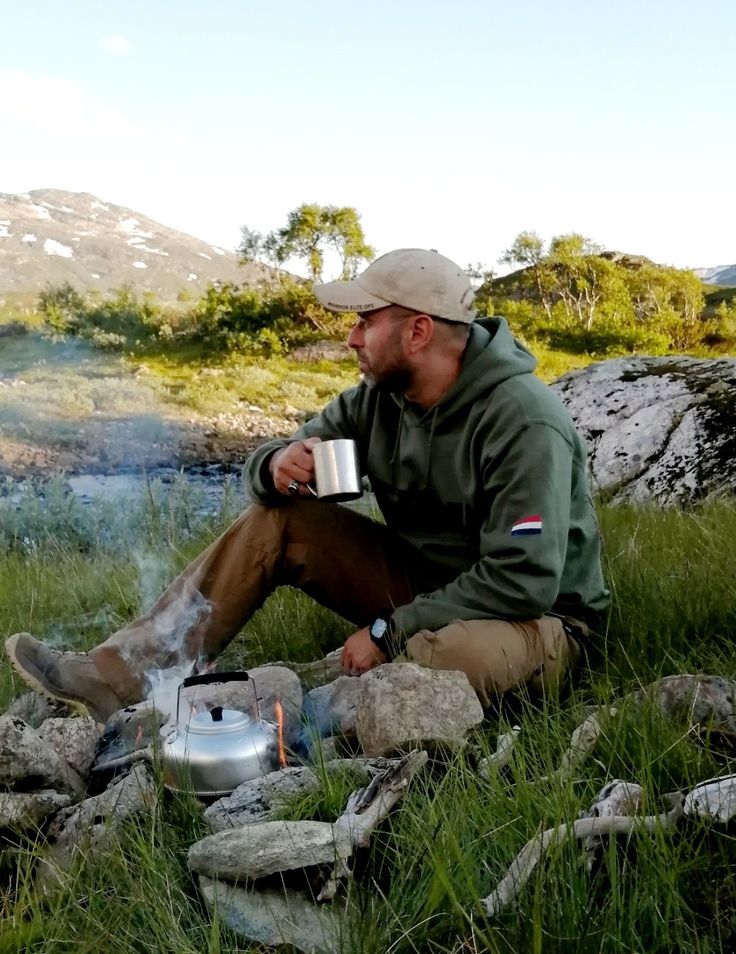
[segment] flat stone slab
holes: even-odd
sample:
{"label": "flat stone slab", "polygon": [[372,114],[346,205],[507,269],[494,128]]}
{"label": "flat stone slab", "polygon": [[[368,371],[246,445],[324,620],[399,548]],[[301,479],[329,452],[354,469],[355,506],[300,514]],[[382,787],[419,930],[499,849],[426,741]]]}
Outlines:
{"label": "flat stone slab", "polygon": [[246,879],[255,880],[272,874],[320,864],[332,864],[350,857],[353,847],[349,834],[326,822],[310,821],[267,821],[261,823],[217,832],[192,845],[188,854],[188,866],[198,874],[234,882]]}
{"label": "flat stone slab", "polygon": [[290,797],[298,793],[316,791],[320,785],[320,780],[312,769],[306,767],[288,767],[240,784],[231,794],[216,801],[205,810],[204,818],[213,833],[265,820]]}
{"label": "flat stone slab", "polygon": [[257,890],[232,885],[200,875],[199,886],[207,907],[217,913],[218,918],[237,934],[250,942],[275,947],[289,944],[305,954],[337,954],[346,950],[344,938],[348,924],[348,917],[345,907],[339,904],[318,905],[307,896],[294,891],[269,889]]}

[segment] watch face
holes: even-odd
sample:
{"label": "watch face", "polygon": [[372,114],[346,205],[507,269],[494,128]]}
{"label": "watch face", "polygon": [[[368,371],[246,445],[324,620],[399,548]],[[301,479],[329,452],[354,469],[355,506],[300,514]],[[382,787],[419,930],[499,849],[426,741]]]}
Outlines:
{"label": "watch face", "polygon": [[375,639],[380,639],[384,637],[388,628],[387,620],[380,618],[375,620],[370,629],[370,635]]}

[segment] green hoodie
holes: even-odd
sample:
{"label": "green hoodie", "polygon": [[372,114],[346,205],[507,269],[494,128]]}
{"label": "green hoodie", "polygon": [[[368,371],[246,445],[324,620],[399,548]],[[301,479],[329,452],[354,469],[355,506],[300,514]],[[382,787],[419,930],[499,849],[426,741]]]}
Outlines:
{"label": "green hoodie", "polygon": [[[342,393],[291,439],[352,437],[358,444],[362,473],[367,475],[386,522],[415,553],[424,587],[429,578],[432,588],[391,613],[396,633],[406,638],[423,629],[436,630],[456,619],[530,619],[552,612],[584,619],[608,606],[608,596],[601,573],[599,533],[587,483],[585,447],[569,415],[555,394],[533,374],[537,360],[512,336],[503,317],[474,321],[458,378],[438,404],[426,411],[400,396],[378,391],[363,383]],[[286,500],[274,490],[267,465],[270,456],[289,441],[279,440],[262,445],[248,460],[245,471],[254,499],[272,506]]]}

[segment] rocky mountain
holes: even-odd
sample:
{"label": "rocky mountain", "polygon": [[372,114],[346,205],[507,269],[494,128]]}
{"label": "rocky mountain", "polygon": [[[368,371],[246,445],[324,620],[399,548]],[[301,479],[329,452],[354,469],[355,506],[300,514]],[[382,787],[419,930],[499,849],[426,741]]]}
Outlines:
{"label": "rocky mountain", "polygon": [[695,273],[700,277],[703,282],[723,286],[736,286],[736,264],[731,265],[719,266],[709,268],[695,269]]}
{"label": "rocky mountain", "polygon": [[230,281],[240,284],[252,284],[269,277],[269,270],[262,266],[241,264],[235,254],[158,223],[133,210],[103,201],[90,194],[44,189],[16,195],[0,193],[0,295],[10,293],[36,293],[47,286],[69,282],[78,289],[106,291],[128,285],[137,291],[152,291],[163,300],[174,300],[186,288],[196,297],[213,281]]}

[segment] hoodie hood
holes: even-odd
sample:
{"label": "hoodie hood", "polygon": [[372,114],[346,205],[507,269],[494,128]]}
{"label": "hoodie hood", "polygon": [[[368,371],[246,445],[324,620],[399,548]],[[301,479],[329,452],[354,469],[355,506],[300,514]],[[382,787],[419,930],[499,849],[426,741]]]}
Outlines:
{"label": "hoodie hood", "polygon": [[536,367],[536,359],[511,333],[507,323],[501,316],[473,321],[457,379],[437,404],[427,409],[421,408],[407,401],[403,395],[391,395],[400,409],[390,461],[392,474],[391,483],[397,485],[401,482],[398,473],[402,444],[407,438],[404,431],[419,428],[427,431],[421,482],[419,486],[423,490],[427,485],[432,459],[435,432],[457,427],[458,419],[466,416],[471,405],[476,405],[482,399],[486,404],[490,392],[500,384],[514,377],[531,374]]}
{"label": "hoodie hood", "polygon": [[520,375],[532,374],[537,367],[537,360],[512,334],[505,319],[499,316],[475,320],[470,327],[470,333],[457,379],[437,404],[427,410],[407,402],[403,395],[396,394],[391,396],[401,409],[401,422],[406,415],[414,422],[431,423],[432,430],[449,418],[475,402],[482,396],[503,382]]}
{"label": "hoodie hood", "polygon": [[471,326],[469,338],[458,377],[452,386],[438,404],[440,420],[446,415],[476,401],[481,395],[502,382],[519,375],[533,373],[537,365],[537,360],[512,334],[505,319],[501,317],[477,319]]}

